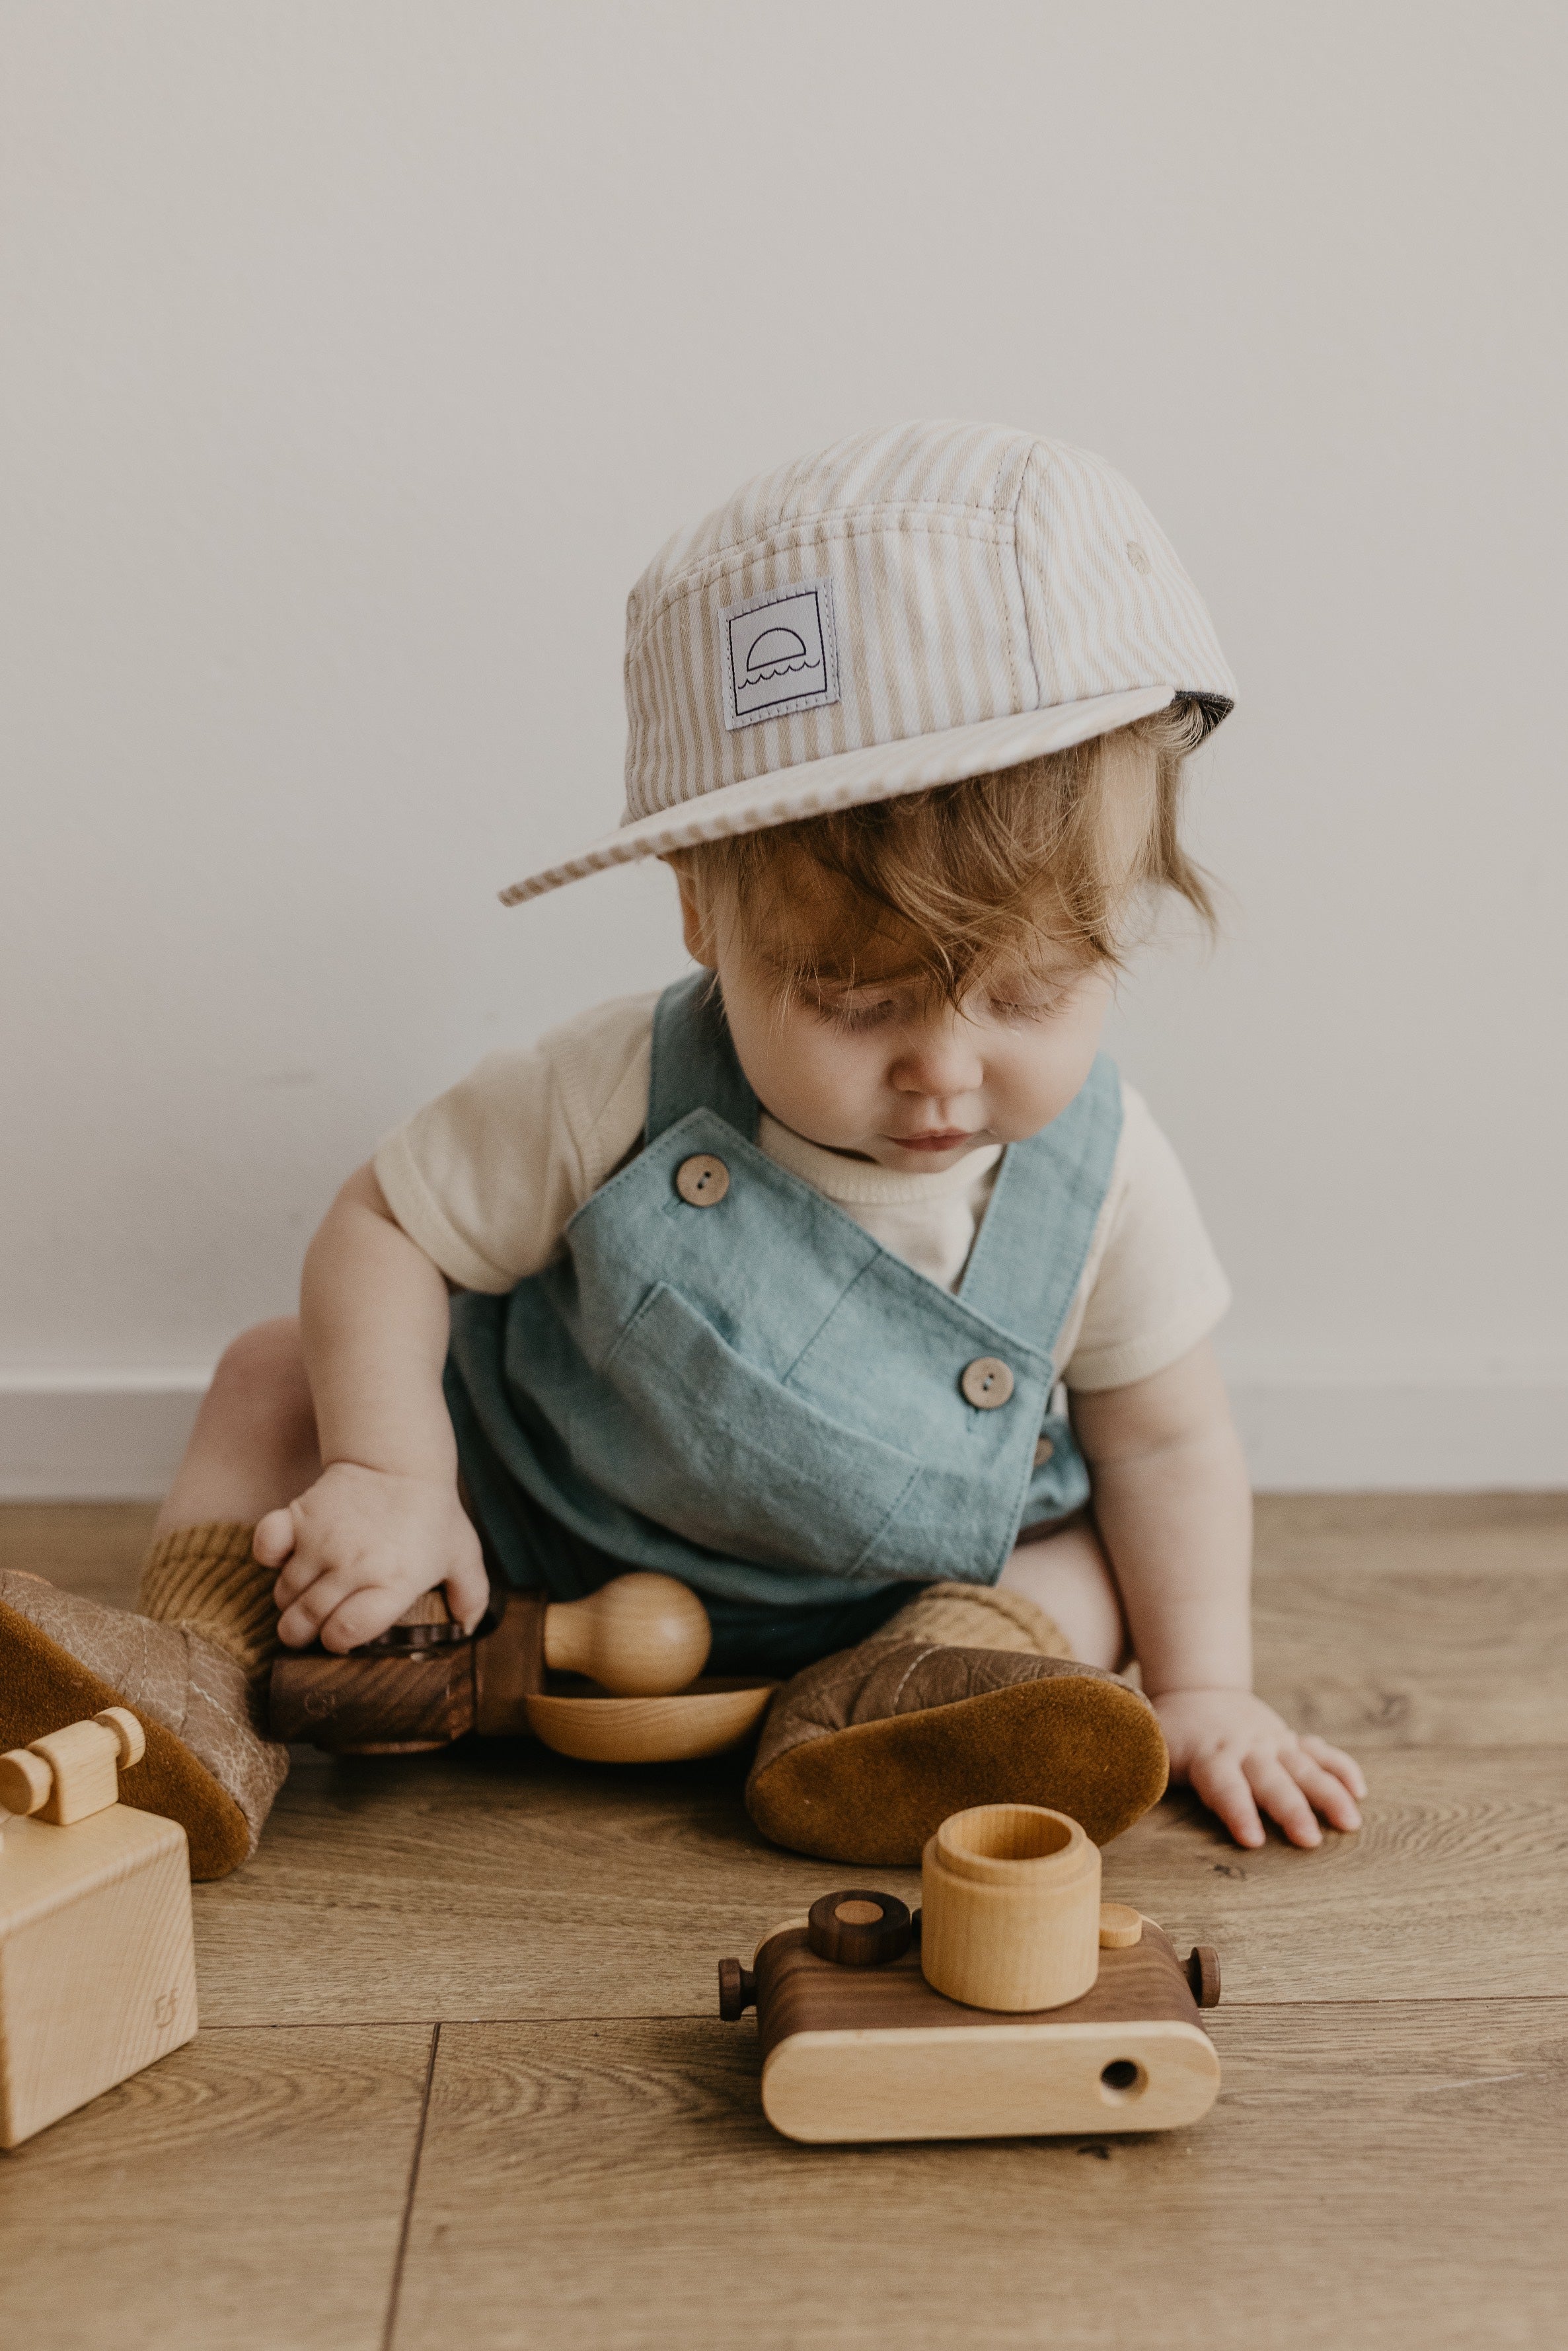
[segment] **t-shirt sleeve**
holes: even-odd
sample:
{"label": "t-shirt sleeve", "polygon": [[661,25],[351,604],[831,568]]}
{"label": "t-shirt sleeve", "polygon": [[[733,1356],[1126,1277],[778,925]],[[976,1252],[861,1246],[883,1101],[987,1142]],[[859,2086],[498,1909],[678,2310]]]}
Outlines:
{"label": "t-shirt sleeve", "polygon": [[1141,1097],[1124,1086],[1123,1133],[1112,1177],[1080,1287],[1063,1332],[1061,1355],[1069,1389],[1094,1391],[1131,1384],[1167,1367],[1209,1334],[1224,1315],[1231,1296],[1180,1162]]}
{"label": "t-shirt sleeve", "polygon": [[615,999],[565,1024],[528,1049],[499,1051],[392,1134],[374,1155],[373,1169],[396,1222],[456,1287],[500,1294],[551,1260],[570,1217],[635,1145],[647,1117],[653,1013],[656,997]]}

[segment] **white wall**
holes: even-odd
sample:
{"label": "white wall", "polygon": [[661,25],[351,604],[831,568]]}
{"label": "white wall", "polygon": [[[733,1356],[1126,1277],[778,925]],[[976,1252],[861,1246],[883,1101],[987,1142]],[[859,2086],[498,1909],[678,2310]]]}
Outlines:
{"label": "white wall", "polygon": [[1207,592],[1245,698],[1202,766],[1201,846],[1233,893],[1222,952],[1148,958],[1126,990],[1115,1045],[1186,1154],[1239,1293],[1224,1343],[1265,1484],[1568,1483],[1563,1081],[1563,277],[1564,15],[1521,0],[11,0],[0,14],[5,876],[0,1467],[10,1492],[155,1492],[207,1366],[237,1326],[291,1305],[302,1244],[338,1182],[392,1123],[493,1045],[680,967],[666,876],[644,869],[505,914],[494,889],[611,822],[619,807],[622,599],[661,538],[759,467],[868,423],[920,413],[998,417],[1104,451],[1137,481]]}

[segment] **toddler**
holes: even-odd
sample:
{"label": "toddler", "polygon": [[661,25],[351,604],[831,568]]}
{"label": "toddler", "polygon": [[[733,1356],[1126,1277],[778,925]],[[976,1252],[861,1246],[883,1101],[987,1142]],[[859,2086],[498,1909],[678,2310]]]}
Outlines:
{"label": "toddler", "polygon": [[133,1702],[161,1729],[146,1766],[215,1868],[251,1849],[284,1766],[255,1728],[256,1691],[278,1641],[345,1650],[377,1636],[433,1585],[471,1629],[497,1581],[574,1598],[632,1567],[664,1571],[699,1593],[714,1627],[713,1671],[780,1678],[747,1790],[754,1820],[778,1842],[842,1859],[907,1860],[945,1812],[1006,1798],[1059,1805],[1103,1841],[1159,1795],[1168,1765],[1249,1846],[1270,1817],[1301,1846],[1358,1825],[1359,1767],[1323,1740],[1296,1734],[1250,1691],[1249,1485],[1209,1340],[1228,1294],[1180,1167],[1148,1111],[1098,1048],[1116,972],[1143,909],[1164,888],[1210,912],[1178,827],[1183,757],[1230,710],[1233,688],[1203,604],[1130,486],[1097,458],[1015,431],[925,423],[849,441],[755,482],[655,559],[628,604],[628,817],[615,835],[504,893],[517,903],[630,858],[661,857],[673,871],[694,975],[658,995],[601,1004],[527,1050],[499,1053],[392,1135],[342,1190],[307,1254],[300,1319],[250,1332],[225,1355],[163,1515],[134,1619],[20,1578],[0,1579],[6,1745],[96,1703]]}

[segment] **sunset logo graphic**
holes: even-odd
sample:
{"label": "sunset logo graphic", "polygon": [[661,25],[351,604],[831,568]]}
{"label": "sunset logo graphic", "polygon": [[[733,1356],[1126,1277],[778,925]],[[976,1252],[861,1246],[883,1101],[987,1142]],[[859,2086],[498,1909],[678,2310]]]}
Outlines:
{"label": "sunset logo graphic", "polygon": [[748,684],[821,666],[811,661],[803,640],[791,628],[775,627],[768,630],[753,643],[747,660],[745,677]]}
{"label": "sunset logo graphic", "polygon": [[836,641],[831,581],[821,578],[768,593],[721,611],[726,726],[731,730],[766,718],[826,706],[839,700]]}

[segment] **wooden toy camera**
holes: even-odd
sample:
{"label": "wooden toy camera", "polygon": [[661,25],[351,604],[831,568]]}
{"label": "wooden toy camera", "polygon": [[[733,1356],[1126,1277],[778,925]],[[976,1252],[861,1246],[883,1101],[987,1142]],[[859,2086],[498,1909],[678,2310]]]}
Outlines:
{"label": "wooden toy camera", "polygon": [[1044,1807],[995,1803],[952,1814],[924,1848],[921,1909],[913,1916],[896,1897],[858,1888],[828,1895],[763,1938],[749,1970],[733,1959],[719,1962],[720,2015],[733,2022],[755,2004],[763,2054],[762,2105],[783,2136],[815,2142],[1152,2131],[1197,2122],[1214,2103],[1219,2085],[1219,2059],[1197,2015],[1219,2001],[1218,1955],[1195,1948],[1184,1968],[1167,1935],[1132,1908],[1101,1903],[1101,1855],[1076,1822]]}
{"label": "wooden toy camera", "polygon": [[713,1755],[739,1743],[757,1727],[776,1683],[702,1676],[712,1638],[706,1611],[690,1588],[662,1573],[634,1573],[616,1578],[582,1600],[550,1604],[539,1593],[503,1593],[471,1637],[452,1621],[440,1591],[426,1593],[382,1638],[340,1656],[317,1646],[278,1656],[270,1673],[269,1727],[276,1739],[305,1740],[335,1752],[407,1753],[439,1748],[473,1730],[482,1736],[533,1735],[562,1753],[590,1761],[649,1762]]}
{"label": "wooden toy camera", "polygon": [[0,2147],[9,2148],[189,2040],[197,2029],[189,1868],[185,1832],[175,1823],[118,1802],[118,1770],[139,1761],[146,1747],[142,1725],[128,1709],[114,1707],[0,1756]]}

